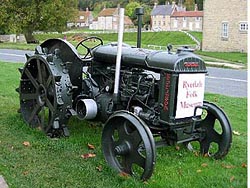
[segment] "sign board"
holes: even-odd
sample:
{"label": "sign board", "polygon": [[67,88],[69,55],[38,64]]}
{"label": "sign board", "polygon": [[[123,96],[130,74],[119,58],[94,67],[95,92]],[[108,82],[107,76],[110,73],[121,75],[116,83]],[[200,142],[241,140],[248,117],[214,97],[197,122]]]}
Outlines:
{"label": "sign board", "polygon": [[[198,73],[194,74],[179,74],[178,88],[177,103],[176,110],[176,114],[175,118],[177,119],[181,118],[192,117],[194,114],[194,110],[196,106],[202,106],[203,104],[205,85],[205,74],[203,73]],[[201,109],[198,109],[196,115],[201,115],[202,111]]]}

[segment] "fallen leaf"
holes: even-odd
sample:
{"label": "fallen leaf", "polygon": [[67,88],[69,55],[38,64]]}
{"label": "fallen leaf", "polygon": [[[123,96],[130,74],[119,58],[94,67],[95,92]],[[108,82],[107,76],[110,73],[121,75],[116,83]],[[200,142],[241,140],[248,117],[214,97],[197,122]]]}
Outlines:
{"label": "fallen leaf", "polygon": [[95,148],[95,146],[91,144],[88,143],[88,148],[92,150],[96,149]]}
{"label": "fallen leaf", "polygon": [[233,134],[237,136],[238,136],[242,135],[237,131],[233,130]]}
{"label": "fallen leaf", "polygon": [[90,153],[86,154],[84,154],[80,156],[84,159],[92,158],[96,157],[96,154]]}
{"label": "fallen leaf", "polygon": [[24,140],[23,145],[27,147],[31,146],[30,143],[31,142],[25,141]]}
{"label": "fallen leaf", "polygon": [[25,175],[25,176],[29,174],[29,171],[25,171],[24,170],[23,175]]}
{"label": "fallen leaf", "polygon": [[202,167],[207,167],[209,165],[206,163],[201,164]]}
{"label": "fallen leaf", "polygon": [[200,173],[203,171],[199,169],[195,172]]}
{"label": "fallen leaf", "polygon": [[242,167],[245,168],[247,168],[247,164],[246,163],[242,163]]}
{"label": "fallen leaf", "polygon": [[197,157],[199,157],[199,152],[195,151],[197,152],[194,152],[194,155]]}
{"label": "fallen leaf", "polygon": [[233,182],[235,180],[235,176],[233,176],[230,178],[230,182]]}
{"label": "fallen leaf", "polygon": [[119,175],[120,177],[124,178],[128,178],[129,176],[130,175],[124,172],[120,172]]}
{"label": "fallen leaf", "polygon": [[96,167],[96,170],[100,172],[102,172],[102,166],[100,165]]}
{"label": "fallen leaf", "polygon": [[228,165],[222,164],[222,167],[227,169],[231,169],[236,167],[232,165]]}
{"label": "fallen leaf", "polygon": [[180,150],[180,146],[176,145],[175,148],[178,152]]}
{"label": "fallen leaf", "polygon": [[206,158],[209,157],[209,153],[206,153],[202,156]]}

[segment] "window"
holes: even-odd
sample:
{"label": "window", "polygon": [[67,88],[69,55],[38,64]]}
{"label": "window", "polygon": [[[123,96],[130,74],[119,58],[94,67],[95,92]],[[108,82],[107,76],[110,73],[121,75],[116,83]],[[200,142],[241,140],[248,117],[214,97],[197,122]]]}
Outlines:
{"label": "window", "polygon": [[195,19],[196,21],[200,21],[201,20],[200,17],[196,17]]}
{"label": "window", "polygon": [[164,20],[163,22],[163,26],[165,26],[166,25]]}
{"label": "window", "polygon": [[186,17],[183,17],[183,21],[186,21]]}
{"label": "window", "polygon": [[161,21],[159,21],[158,23],[159,27],[161,25]]}
{"label": "window", "polygon": [[223,39],[227,39],[228,37],[228,22],[222,22],[222,37]]}
{"label": "window", "polygon": [[239,25],[239,31],[243,31],[242,32],[244,31],[248,31],[248,23],[246,22],[240,22]]}

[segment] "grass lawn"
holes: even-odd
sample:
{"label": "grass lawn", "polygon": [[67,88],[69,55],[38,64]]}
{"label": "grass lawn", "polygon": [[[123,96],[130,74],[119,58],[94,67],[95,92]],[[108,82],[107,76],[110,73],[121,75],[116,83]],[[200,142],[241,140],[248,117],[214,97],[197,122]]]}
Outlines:
{"label": "grass lawn", "polygon": [[[142,182],[130,177],[120,176],[107,165],[101,151],[101,136],[102,128],[100,123],[81,121],[75,118],[71,118],[69,125],[71,135],[69,138],[53,139],[48,138],[39,130],[29,128],[23,121],[21,116],[17,112],[19,105],[18,95],[15,91],[19,84],[19,73],[16,69],[24,64],[13,64],[0,62],[0,105],[1,109],[0,114],[0,173],[6,180],[10,188],[17,188],[46,187],[50,188],[65,187],[82,187],[97,188],[101,187],[114,188],[142,187],[157,188],[162,187],[175,188],[179,187],[186,188],[195,188],[226,187],[243,188],[247,186],[247,98],[234,98],[211,94],[205,94],[206,100],[217,103],[228,115],[232,124],[233,130],[237,131],[241,135],[233,135],[233,145],[228,155],[222,160],[215,160],[208,158],[198,156],[182,147],[181,145],[179,150],[174,147],[165,147],[157,150],[157,159],[155,169],[152,177],[146,182]],[[90,152],[96,154],[95,158],[84,159],[80,156]],[[95,146],[94,150],[88,150],[88,143]]]}
{"label": "grass lawn", "polygon": [[247,53],[233,52],[229,53],[223,52],[209,52],[197,51],[196,53],[200,55],[202,55],[208,58],[210,57],[218,59],[222,59],[223,60],[237,63],[241,63],[245,65],[247,65]]}
{"label": "grass lawn", "polygon": [[203,37],[202,32],[190,31],[187,32],[190,33],[192,35],[200,42],[202,41],[202,35]]}

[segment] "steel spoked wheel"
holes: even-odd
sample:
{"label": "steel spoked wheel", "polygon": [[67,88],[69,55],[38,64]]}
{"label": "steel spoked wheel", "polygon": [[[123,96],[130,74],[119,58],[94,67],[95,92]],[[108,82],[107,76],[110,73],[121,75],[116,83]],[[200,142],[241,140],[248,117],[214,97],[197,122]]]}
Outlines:
{"label": "steel spoked wheel", "polygon": [[214,104],[206,102],[204,102],[204,106],[206,110],[206,114],[204,118],[200,123],[199,127],[204,131],[204,136],[203,138],[199,140],[200,146],[200,151],[202,155],[207,155],[215,158],[216,159],[220,159],[227,155],[229,151],[232,141],[232,132],[230,123],[227,117],[223,111],[217,106]]}
{"label": "steel spoked wheel", "polygon": [[105,159],[107,160],[108,164],[120,172],[132,175],[141,179],[146,180],[151,177],[154,168],[155,162],[155,145],[153,137],[148,127],[138,117],[127,111],[119,111],[112,115],[106,123],[103,130],[102,139],[102,147]]}
{"label": "steel spoked wheel", "polygon": [[34,128],[38,127],[50,136],[59,136],[60,128],[65,125],[68,119],[65,115],[67,111],[67,106],[71,106],[71,95],[67,95],[68,88],[64,88],[66,84],[70,85],[70,82],[68,74],[63,73],[59,66],[55,64],[50,65],[45,59],[40,56],[32,56],[28,61],[23,69],[19,88],[20,104],[20,110],[25,122]]}

